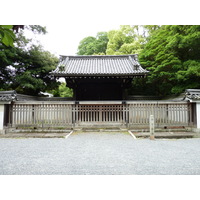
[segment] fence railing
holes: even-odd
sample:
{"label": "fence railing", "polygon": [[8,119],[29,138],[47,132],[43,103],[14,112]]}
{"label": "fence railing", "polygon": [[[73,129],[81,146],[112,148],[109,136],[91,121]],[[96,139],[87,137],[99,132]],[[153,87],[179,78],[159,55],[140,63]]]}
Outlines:
{"label": "fence railing", "polygon": [[36,101],[34,102],[16,102],[10,106],[9,120],[9,124],[13,127],[27,126],[42,127],[63,127],[87,125],[105,125],[112,124],[118,126],[124,125],[127,126],[145,126],[149,124],[149,116],[154,114],[155,124],[156,127],[166,126],[179,125],[187,126],[192,124],[192,111],[191,104],[184,102],[164,102],[160,101],[154,102],[140,102],[136,101],[118,102],[80,102],[78,103],[73,101],[67,102],[40,102]]}
{"label": "fence railing", "polygon": [[129,104],[129,124],[132,125],[136,125],[141,126],[149,123],[149,116],[152,115],[154,116],[155,124],[156,127],[166,126],[171,125],[169,126],[184,125],[186,126],[191,125],[192,121],[192,111],[191,104],[180,102],[181,103],[175,102],[170,102],[166,103],[162,102],[158,102],[156,103],[135,103]]}

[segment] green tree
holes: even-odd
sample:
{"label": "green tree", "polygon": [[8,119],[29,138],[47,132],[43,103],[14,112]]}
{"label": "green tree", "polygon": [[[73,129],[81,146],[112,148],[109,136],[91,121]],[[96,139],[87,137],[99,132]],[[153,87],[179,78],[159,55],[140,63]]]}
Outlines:
{"label": "green tree", "polygon": [[12,66],[15,61],[16,61],[17,64],[17,57],[16,48],[7,47],[4,45],[0,45],[0,89],[3,90],[7,90],[11,89],[10,86],[11,82],[11,78],[14,77],[15,77],[15,68]]}
{"label": "green tree", "polygon": [[[144,89],[148,94],[148,91],[153,91],[153,94],[159,95],[163,95],[178,94],[182,92],[188,88],[200,88],[200,56],[198,52],[200,51],[200,26],[184,25],[166,25],[162,26],[151,34],[147,43],[144,49],[141,53],[139,58],[141,63],[143,67],[150,71],[149,75],[146,80],[140,88],[146,88]],[[146,83],[149,87],[145,87]]]}
{"label": "green tree", "polygon": [[[31,40],[26,39],[23,34],[23,29],[18,33],[16,33],[16,38],[14,46],[10,46],[0,45],[0,88],[4,90],[11,89],[15,90],[20,93],[24,94],[37,95],[40,91],[44,92],[48,89],[52,89],[58,87],[59,83],[56,82],[56,80],[50,73],[56,66],[58,62],[58,58],[48,52],[43,50],[41,46],[37,46],[32,43]],[[44,27],[34,25],[28,27],[33,31],[40,32],[46,32]]]}
{"label": "green tree", "polygon": [[78,48],[78,50],[77,54],[80,55],[97,55],[97,54],[101,55],[105,55],[107,47],[108,40],[107,33],[105,32],[98,32],[96,38],[91,36],[87,37],[80,41]]}
{"label": "green tree", "polygon": [[140,53],[144,46],[148,38],[149,34],[151,34],[161,26],[155,25],[140,25],[142,26],[136,25],[132,26],[128,25],[122,25],[119,30],[112,30],[107,33],[105,32],[99,32],[96,37],[89,36],[80,41],[77,54],[80,55],[106,55],[104,54],[111,55],[132,54],[136,54]]}
{"label": "green tree", "polygon": [[93,55],[95,51],[95,46],[96,38],[91,36],[90,36],[88,37],[87,37],[82,40],[81,41],[78,47],[78,51],[77,54],[80,55]]}
{"label": "green tree", "polygon": [[138,26],[122,25],[119,30],[112,30],[108,32],[108,37],[109,41],[107,47],[106,54],[108,55],[112,55],[131,54],[136,54],[140,53],[144,46],[145,42],[145,38],[141,33],[140,35],[139,29],[140,27]]}
{"label": "green tree", "polygon": [[54,95],[54,97],[73,97],[73,90],[67,87],[66,84],[67,83],[62,82],[59,86],[59,87],[53,90],[51,90],[48,92]]}
{"label": "green tree", "polygon": [[34,95],[38,95],[40,91],[44,92],[49,89],[52,88],[57,87],[58,85],[55,78],[50,74],[51,71],[55,69],[55,67],[58,63],[58,58],[51,54],[50,52],[42,50],[42,48],[38,46],[32,46],[30,50],[27,52],[22,52],[24,51],[19,52],[20,59],[20,63],[17,65],[15,65],[15,78],[11,80],[13,81],[11,85],[16,91],[20,93]]}

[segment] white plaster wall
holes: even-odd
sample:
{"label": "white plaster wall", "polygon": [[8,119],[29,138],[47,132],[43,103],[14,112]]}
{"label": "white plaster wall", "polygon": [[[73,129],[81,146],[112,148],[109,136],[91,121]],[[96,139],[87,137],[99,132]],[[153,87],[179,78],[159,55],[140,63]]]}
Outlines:
{"label": "white plaster wall", "polygon": [[197,104],[196,102],[196,106],[197,120],[197,129],[200,129],[200,102],[198,102]]}
{"label": "white plaster wall", "polygon": [[3,130],[4,114],[4,105],[0,105],[0,133],[1,131],[2,130]]}

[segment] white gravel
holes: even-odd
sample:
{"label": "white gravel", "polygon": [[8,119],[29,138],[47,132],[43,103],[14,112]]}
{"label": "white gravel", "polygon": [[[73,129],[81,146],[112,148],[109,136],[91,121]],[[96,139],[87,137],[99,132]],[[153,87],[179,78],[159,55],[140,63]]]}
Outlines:
{"label": "white gravel", "polygon": [[49,175],[53,174],[68,175],[142,175],[176,175],[180,174],[185,175],[200,175],[200,139],[191,139],[163,140],[159,139],[155,140],[143,139],[134,140],[129,134],[121,133],[74,133],[66,139],[55,138],[51,139],[47,138],[39,139],[34,138],[30,139],[0,139],[0,175],[11,175],[15,174],[19,175],[23,174],[27,175],[31,174],[36,175]]}

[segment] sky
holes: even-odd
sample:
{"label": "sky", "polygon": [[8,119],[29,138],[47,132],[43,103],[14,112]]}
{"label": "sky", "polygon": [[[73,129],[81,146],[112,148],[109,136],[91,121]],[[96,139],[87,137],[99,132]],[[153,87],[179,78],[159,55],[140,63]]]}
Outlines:
{"label": "sky", "polygon": [[110,25],[102,24],[94,25],[90,24],[90,25],[85,24],[81,25],[70,25],[63,27],[59,32],[59,25],[47,24],[49,25],[45,25],[48,33],[44,35],[42,35],[36,36],[44,48],[44,50],[48,50],[49,51],[57,56],[62,55],[76,55],[78,46],[80,41],[84,38],[89,36],[93,36],[95,37],[98,32],[106,32],[110,30],[117,29],[119,29],[120,25],[116,25],[112,24]]}

